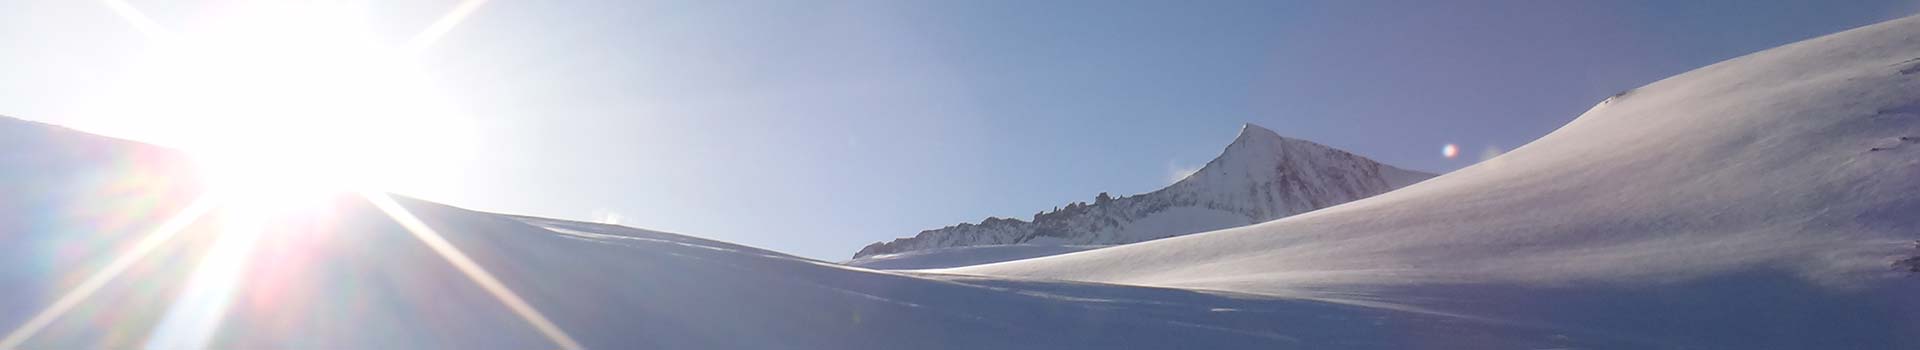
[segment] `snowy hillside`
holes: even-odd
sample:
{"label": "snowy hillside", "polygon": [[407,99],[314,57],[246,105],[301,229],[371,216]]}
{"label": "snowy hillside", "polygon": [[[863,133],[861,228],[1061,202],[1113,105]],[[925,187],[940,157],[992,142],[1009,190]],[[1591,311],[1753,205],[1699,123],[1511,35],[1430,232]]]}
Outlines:
{"label": "snowy hillside", "polygon": [[[192,204],[196,188],[169,151],[18,120],[0,120],[0,199],[0,287],[8,291],[0,300],[0,348],[47,349],[129,348],[508,349],[585,347],[592,349],[1014,349],[1206,348],[1213,349],[1399,349],[1428,346],[1503,348],[1636,344],[1631,340],[1597,336],[1567,339],[1575,330],[1512,326],[1448,316],[1290,298],[1072,282],[888,273],[799,258],[775,252],[686,236],[609,225],[475,212],[407,198],[373,201],[344,194],[296,216],[263,218],[239,205],[215,205],[201,219],[170,219],[205,206]],[[450,246],[525,304],[518,309],[438,250]],[[410,223],[436,231],[444,246],[417,238]],[[387,216],[385,209],[403,210],[411,221]],[[541,315],[537,323],[522,312]]]}
{"label": "snowy hillside", "polygon": [[1612,96],[1557,131],[1500,157],[1388,194],[1262,224],[1098,250],[948,270],[954,273],[1077,280],[1342,300],[1515,323],[1575,325],[1598,332],[1656,339],[1667,346],[1701,348],[1920,348],[1920,278],[1912,265],[1920,235],[1920,19],[1911,17],[1775,48],[1709,66]]}
{"label": "snowy hillside", "polygon": [[[1433,177],[1429,174],[1395,168],[1346,152],[1307,141],[1282,137],[1268,129],[1246,123],[1237,138],[1219,156],[1192,175],[1165,188],[1145,194],[1113,198],[1102,192],[1092,204],[1078,202],[1035,215],[1031,221],[1008,218],[989,218],[978,224],[968,223],[920,232],[917,236],[868,245],[854,255],[855,259],[932,249],[994,245],[1100,245],[1123,244],[1258,223],[1375,195]],[[1007,257],[1025,258],[1039,255]]]}

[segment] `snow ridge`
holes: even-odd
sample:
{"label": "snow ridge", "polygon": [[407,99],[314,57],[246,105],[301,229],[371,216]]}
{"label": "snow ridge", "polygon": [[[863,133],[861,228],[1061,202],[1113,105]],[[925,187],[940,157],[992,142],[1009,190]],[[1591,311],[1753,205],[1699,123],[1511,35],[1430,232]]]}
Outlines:
{"label": "snow ridge", "polygon": [[913,237],[869,244],[854,255],[854,259],[930,249],[1007,244],[1063,244],[1092,245],[1123,244],[1260,223],[1376,195],[1430,178],[1436,175],[1391,167],[1351,153],[1304,140],[1287,138],[1260,126],[1245,123],[1238,137],[1216,158],[1194,174],[1167,187],[1145,194],[1114,198],[1102,192],[1093,203],[1077,202],[1046,212],[1036,213],[1031,222],[1013,218],[988,218],[978,224],[967,223],[921,232]]}

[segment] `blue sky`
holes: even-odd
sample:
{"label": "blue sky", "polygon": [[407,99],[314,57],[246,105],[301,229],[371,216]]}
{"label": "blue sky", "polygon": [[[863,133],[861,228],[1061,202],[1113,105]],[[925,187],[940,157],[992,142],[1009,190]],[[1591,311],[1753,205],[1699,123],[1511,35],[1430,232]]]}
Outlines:
{"label": "blue sky", "polygon": [[[1484,151],[1514,148],[1555,129],[1608,95],[1690,69],[1778,45],[1911,14],[1920,8],[1914,1],[1707,1],[1293,2],[845,1],[685,2],[493,0],[437,43],[423,58],[429,76],[464,110],[478,131],[478,147],[459,177],[399,192],[479,210],[581,219],[617,214],[623,224],[724,240],[830,260],[843,259],[866,243],[989,216],[1019,217],[1106,191],[1124,195],[1151,191],[1215,156],[1245,121],[1412,169],[1442,172],[1469,165]],[[99,108],[143,45],[141,35],[101,4],[74,0],[0,3],[0,95],[0,113],[141,140],[140,132],[111,127],[148,117]],[[400,42],[453,5],[454,1],[382,1],[373,14],[376,32]],[[131,1],[162,23],[187,21],[209,4]],[[1458,143],[1467,156],[1445,160],[1438,151],[1444,143]]]}

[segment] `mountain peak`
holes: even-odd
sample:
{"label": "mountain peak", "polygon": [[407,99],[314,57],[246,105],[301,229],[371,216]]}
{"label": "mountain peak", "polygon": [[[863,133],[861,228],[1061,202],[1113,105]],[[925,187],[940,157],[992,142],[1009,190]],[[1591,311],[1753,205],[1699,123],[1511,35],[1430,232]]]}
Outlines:
{"label": "mountain peak", "polygon": [[1277,157],[1284,153],[1304,154],[1323,153],[1351,154],[1345,151],[1311,141],[1283,136],[1274,131],[1252,123],[1243,123],[1240,133],[1232,143],[1228,145],[1217,160],[1232,158],[1239,158],[1251,160],[1260,159],[1278,161],[1286,157]]}
{"label": "mountain peak", "polygon": [[1311,143],[1284,137],[1271,130],[1252,123],[1244,123],[1237,137],[1223,150],[1221,154],[1204,166],[1200,171],[1215,170],[1227,170],[1222,168],[1273,167],[1267,164],[1257,165],[1235,164],[1249,162],[1276,162],[1282,159],[1281,154],[1288,153],[1293,143]]}
{"label": "mountain peak", "polygon": [[[1282,136],[1272,130],[1250,123],[1243,123],[1239,136],[1214,159],[1210,161],[1197,172],[1198,176],[1190,177],[1181,181],[1193,181],[1212,182],[1225,181],[1237,183],[1227,187],[1240,187],[1242,182],[1273,179],[1290,170],[1360,167],[1375,168],[1377,163],[1346,151],[1310,141]],[[1198,179],[1207,177],[1224,177],[1221,179]],[[1428,174],[1420,179],[1432,176]]]}
{"label": "mountain peak", "polygon": [[1240,131],[1234,142],[1236,144],[1255,141],[1272,140],[1284,140],[1288,139],[1271,130],[1252,123],[1243,123]]}
{"label": "mountain peak", "polygon": [[1258,223],[1386,192],[1435,176],[1386,166],[1354,154],[1308,141],[1283,137],[1271,130],[1249,123],[1243,124],[1239,135],[1221,154],[1193,174],[1163,189],[1135,196],[1097,198],[1092,205],[1079,201],[1051,211],[1037,212],[1032,221],[1009,220],[956,225],[922,232],[916,236],[868,245],[855,254],[855,258],[912,251],[982,245],[1033,244],[1105,245],[1129,243]]}

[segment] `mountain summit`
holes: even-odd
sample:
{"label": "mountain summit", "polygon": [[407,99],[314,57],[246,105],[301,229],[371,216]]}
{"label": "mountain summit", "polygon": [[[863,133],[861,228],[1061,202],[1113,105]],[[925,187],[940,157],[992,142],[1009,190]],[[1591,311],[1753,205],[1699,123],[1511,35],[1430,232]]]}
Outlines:
{"label": "mountain summit", "polygon": [[1391,167],[1351,153],[1304,140],[1287,138],[1260,126],[1245,123],[1238,137],[1217,157],[1196,172],[1167,187],[1146,194],[1114,198],[1102,192],[1093,203],[1077,202],[1034,215],[1030,222],[1012,218],[989,218],[977,224],[967,223],[921,232],[914,237],[870,244],[855,254],[855,258],[933,249],[1010,244],[1056,244],[1097,245],[1129,243],[1259,223],[1376,195],[1430,178],[1436,175]]}

